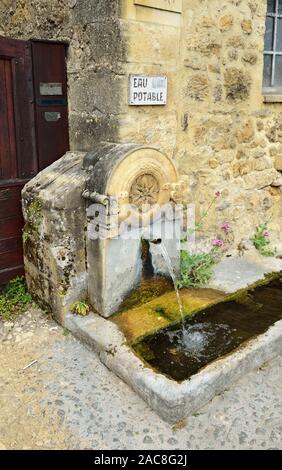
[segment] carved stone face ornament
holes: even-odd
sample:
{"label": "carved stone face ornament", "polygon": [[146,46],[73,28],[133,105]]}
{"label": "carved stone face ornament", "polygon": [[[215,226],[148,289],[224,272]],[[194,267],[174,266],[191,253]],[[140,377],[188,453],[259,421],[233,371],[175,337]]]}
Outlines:
{"label": "carved stone face ornament", "polygon": [[157,203],[159,196],[160,188],[158,180],[152,174],[146,173],[138,176],[134,181],[131,187],[129,195],[129,202],[134,205],[140,210],[146,210],[148,206],[150,206]]}

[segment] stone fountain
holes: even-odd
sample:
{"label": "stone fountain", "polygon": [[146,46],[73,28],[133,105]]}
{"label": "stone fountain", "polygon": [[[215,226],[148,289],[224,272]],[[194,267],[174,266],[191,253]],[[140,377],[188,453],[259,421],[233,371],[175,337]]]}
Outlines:
{"label": "stone fountain", "polygon": [[[65,316],[76,301],[87,300],[96,312],[106,318],[116,312],[124,300],[140,283],[142,277],[141,240],[161,239],[169,255],[176,274],[179,269],[179,254],[178,247],[181,219],[177,211],[177,205],[185,189],[185,184],[180,180],[175,166],[171,159],[155,148],[134,144],[103,143],[88,153],[70,152],[43,171],[25,186],[23,193],[23,203],[25,222],[24,247],[26,278],[30,292],[46,307],[50,308],[57,320],[63,324]],[[167,267],[158,249],[152,243],[149,253],[154,275],[170,276]]]}
{"label": "stone fountain", "polygon": [[[23,191],[23,210],[26,223],[23,236],[26,277],[29,289],[36,300],[53,314],[55,318],[75,335],[95,350],[104,364],[133,388],[164,419],[170,422],[177,422],[197,410],[215,396],[230,387],[234,381],[254,368],[259,366],[281,352],[282,320],[275,323],[264,333],[246,343],[232,353],[209,364],[186,380],[179,382],[151,367],[136,350],[136,343],[179,320],[178,314],[171,316],[177,304],[173,291],[135,308],[112,315],[119,310],[124,300],[140,285],[144,268],[142,244],[146,243],[151,275],[169,276],[173,271],[177,276],[179,268],[179,240],[181,232],[182,215],[180,203],[187,183],[179,177],[173,162],[156,148],[134,144],[116,144],[106,143],[97,145],[92,152],[70,152],[40,173],[26,185]],[[192,314],[220,302],[226,302],[224,293],[207,289],[186,290],[181,295],[186,314]],[[197,351],[204,346],[197,326],[196,330],[188,329],[189,350]],[[72,306],[81,301],[87,301],[93,309],[87,316],[83,317],[72,313]],[[228,263],[227,269],[231,276],[234,290],[238,284],[234,281],[234,261],[227,259],[223,264]],[[159,240],[169,262],[165,263],[159,245],[151,242]],[[281,270],[281,263],[273,268],[273,261],[269,271]],[[156,348],[160,349],[159,335]]]}

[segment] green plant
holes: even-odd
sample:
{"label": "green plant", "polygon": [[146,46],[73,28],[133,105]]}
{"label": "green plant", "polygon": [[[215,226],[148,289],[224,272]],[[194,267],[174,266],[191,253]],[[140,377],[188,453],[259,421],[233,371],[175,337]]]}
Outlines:
{"label": "green plant", "polygon": [[32,200],[26,210],[27,216],[27,222],[23,230],[23,241],[26,242],[33,236],[38,237],[39,233],[40,226],[42,221],[42,205],[40,201],[36,199]]}
{"label": "green plant", "polygon": [[[190,253],[185,249],[182,248],[180,252],[180,278],[178,281],[178,285],[180,288],[201,286],[207,284],[213,275],[213,268],[220,260],[233,238],[233,234],[231,226],[227,221],[220,226],[221,235],[212,241],[212,247],[209,252],[197,253]],[[195,233],[199,231],[203,228],[204,221],[208,215],[211,209],[221,195],[221,194],[218,190],[213,198],[208,207],[205,211],[201,213],[199,221],[192,230]],[[189,231],[181,241],[182,245],[187,242]]]}
{"label": "green plant", "polygon": [[0,296],[0,318],[5,319],[9,319],[12,315],[20,313],[26,309],[28,305],[32,302],[32,296],[28,293],[24,277],[17,277],[10,281],[4,289]]}
{"label": "green plant", "polygon": [[23,242],[27,242],[28,241],[30,237],[30,233],[27,231],[25,230],[27,229],[23,229]]}
{"label": "green plant", "polygon": [[78,315],[85,316],[89,314],[90,308],[88,304],[84,301],[79,301],[77,302],[71,306],[71,312]]}
{"label": "green plant", "polygon": [[178,284],[180,288],[189,287],[194,287],[207,284],[211,278],[213,273],[213,268],[220,258],[220,253],[219,248],[215,247],[208,253],[203,253],[191,254],[185,250],[181,250],[180,255],[180,278]]}
{"label": "green plant", "polygon": [[256,231],[254,235],[251,239],[252,242],[256,249],[258,250],[261,255],[266,256],[274,256],[276,251],[274,248],[274,250],[270,248],[270,234],[268,230],[268,226],[267,222],[258,226],[257,225]]}
{"label": "green plant", "polygon": [[182,239],[181,241],[183,242],[187,241],[189,235],[191,235],[201,230],[203,226],[204,222],[213,206],[214,206],[216,202],[221,196],[220,190],[219,192],[218,190],[215,194],[208,207],[205,211],[201,212],[198,222],[197,221],[194,227],[195,228],[190,228]]}

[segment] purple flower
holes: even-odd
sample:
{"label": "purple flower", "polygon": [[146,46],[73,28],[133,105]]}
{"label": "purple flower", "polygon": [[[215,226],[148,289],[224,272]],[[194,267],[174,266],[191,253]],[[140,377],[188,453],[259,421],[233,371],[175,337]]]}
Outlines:
{"label": "purple flower", "polygon": [[215,193],[215,197],[219,198],[221,196],[221,192],[219,191],[218,191]]}
{"label": "purple flower", "polygon": [[270,235],[269,231],[265,231],[263,234],[264,237],[270,237]]}
{"label": "purple flower", "polygon": [[231,226],[230,224],[226,222],[226,223],[223,224],[221,228],[226,232],[229,232],[227,231],[231,230]]}
{"label": "purple flower", "polygon": [[224,245],[224,241],[220,239],[216,239],[212,241],[212,245],[216,247],[222,247]]}

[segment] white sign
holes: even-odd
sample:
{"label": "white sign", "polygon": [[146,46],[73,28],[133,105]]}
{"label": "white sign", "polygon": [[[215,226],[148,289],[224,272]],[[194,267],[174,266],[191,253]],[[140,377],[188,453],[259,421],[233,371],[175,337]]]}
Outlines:
{"label": "white sign", "polygon": [[167,76],[156,76],[134,75],[129,75],[129,105],[139,106],[152,105],[165,105],[167,101]]}
{"label": "white sign", "polygon": [[62,89],[62,83],[50,83],[40,82],[40,95],[46,96],[61,95],[63,94]]}

